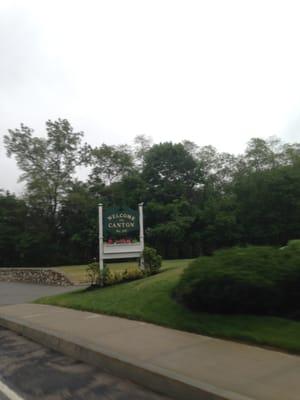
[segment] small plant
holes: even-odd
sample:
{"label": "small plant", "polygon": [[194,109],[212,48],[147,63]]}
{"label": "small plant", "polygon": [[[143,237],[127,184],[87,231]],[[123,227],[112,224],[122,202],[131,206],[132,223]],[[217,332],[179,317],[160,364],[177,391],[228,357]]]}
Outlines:
{"label": "small plant", "polygon": [[162,257],[157,253],[156,249],[148,247],[145,247],[143,252],[144,264],[145,272],[149,275],[153,275],[159,272],[160,267],[161,269]]}
{"label": "small plant", "polygon": [[109,286],[120,283],[127,282],[143,278],[145,274],[142,270],[138,269],[133,269],[129,270],[125,269],[124,271],[118,271],[114,272],[108,269],[108,266],[106,269],[105,276],[103,282],[104,282],[104,286]]}
{"label": "small plant", "polygon": [[88,279],[90,283],[91,287],[100,287],[109,286],[125,282],[133,281],[134,280],[143,278],[145,276],[145,272],[138,268],[129,270],[125,269],[124,271],[112,271],[106,264],[100,273],[99,264],[95,261],[88,265],[86,272]]}
{"label": "small plant", "polygon": [[116,280],[116,275],[110,270],[108,266],[105,266],[103,270],[102,277],[101,282],[102,280],[102,286],[108,286],[114,284]]}
{"label": "small plant", "polygon": [[95,261],[93,261],[93,262],[89,264],[86,270],[87,277],[89,281],[91,286],[96,286],[100,285],[101,281],[101,276],[99,267],[99,263],[98,263]]}
{"label": "small plant", "polygon": [[125,269],[122,274],[122,282],[127,282],[131,281],[145,277],[145,274],[141,269],[137,268],[135,269],[131,269],[129,270]]}

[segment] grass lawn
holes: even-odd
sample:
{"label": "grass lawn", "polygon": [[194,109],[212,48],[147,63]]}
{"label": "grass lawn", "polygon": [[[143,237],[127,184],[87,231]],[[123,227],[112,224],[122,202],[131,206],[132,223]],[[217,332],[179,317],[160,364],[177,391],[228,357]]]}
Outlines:
{"label": "grass lawn", "polygon": [[181,273],[188,263],[188,260],[163,261],[162,272],[157,275],[128,283],[91,291],[80,290],[75,292],[40,299],[36,302],[43,304],[49,304],[107,314],[116,315],[133,319],[146,321],[173,328],[222,338],[231,339],[272,347],[295,353],[300,353],[300,322],[280,318],[239,315],[235,316],[217,315],[191,312],[173,300],[171,293]]}
{"label": "grass lawn", "polygon": [[[88,283],[88,279],[86,271],[88,265],[73,265],[69,266],[60,266],[52,268],[53,269],[62,272],[73,282],[77,284],[82,283]],[[115,263],[108,264],[110,269],[114,271],[118,271],[126,269],[131,270],[129,269],[137,268],[139,263],[132,261],[129,262]]]}

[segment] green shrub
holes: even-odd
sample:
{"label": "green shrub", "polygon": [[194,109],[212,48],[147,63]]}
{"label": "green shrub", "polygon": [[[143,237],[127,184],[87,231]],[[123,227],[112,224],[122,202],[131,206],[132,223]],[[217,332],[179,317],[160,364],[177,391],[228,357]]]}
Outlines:
{"label": "green shrub", "polygon": [[289,241],[285,249],[291,250],[294,251],[300,251],[300,241],[298,238],[297,240],[293,240]]}
{"label": "green shrub", "polygon": [[95,261],[89,264],[88,265],[86,269],[87,278],[89,281],[91,286],[100,285],[101,279],[99,267],[99,263]]}
{"label": "green shrub", "polygon": [[217,251],[212,257],[201,257],[197,259],[185,270],[175,291],[176,297],[193,310],[220,313],[243,313],[277,315],[283,315],[293,317],[300,316],[300,251],[295,251],[290,245],[281,250],[270,247],[258,247],[253,246],[244,248],[234,248],[227,250]]}
{"label": "green shrub", "polygon": [[125,269],[122,274],[122,282],[126,282],[138,279],[145,277],[145,273],[139,268],[135,268],[137,269],[131,269],[129,270]]}
{"label": "green shrub", "polygon": [[143,278],[146,274],[140,269],[139,268],[121,271],[111,271],[107,266],[105,269],[105,273],[103,282],[103,286],[109,286],[120,283],[127,282]]}
{"label": "green shrub", "polygon": [[107,266],[105,266],[103,270],[102,277],[103,286],[108,286],[112,285],[121,281],[121,274],[118,272],[112,272],[110,268]]}
{"label": "green shrub", "polygon": [[156,249],[149,247],[145,247],[143,252],[144,264],[145,272],[149,275],[153,275],[159,272],[160,267],[161,269],[162,257],[157,253]]}
{"label": "green shrub", "polygon": [[100,272],[99,265],[97,262],[92,262],[94,263],[89,264],[86,271],[91,287],[98,287],[109,286],[120,283],[127,282],[145,277],[145,273],[139,268],[121,271],[113,271],[105,264],[103,270],[104,271]]}
{"label": "green shrub", "polygon": [[282,268],[281,276],[279,278],[279,284],[282,290],[282,303],[281,301],[282,312],[295,318],[300,319],[300,240],[293,240],[288,243],[287,247],[280,252],[280,256],[283,261],[284,268]]}

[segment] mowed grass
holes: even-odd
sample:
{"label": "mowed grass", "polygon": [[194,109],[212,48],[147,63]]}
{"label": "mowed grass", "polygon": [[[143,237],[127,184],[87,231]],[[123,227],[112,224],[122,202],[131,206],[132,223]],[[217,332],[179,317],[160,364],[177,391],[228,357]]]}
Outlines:
{"label": "mowed grass", "polygon": [[300,353],[300,322],[274,317],[238,315],[221,315],[192,312],[176,302],[172,296],[172,291],[178,280],[180,275],[189,262],[188,260],[163,261],[162,272],[157,275],[139,280],[110,287],[88,291],[83,290],[51,297],[42,298],[37,301],[42,304],[49,304],[94,312],[120,316],[132,319],[141,320],[181,330],[193,332],[211,336],[240,341],[280,349],[294,353]]}
{"label": "mowed grass", "polygon": [[[87,269],[88,265],[72,265],[70,266],[63,266],[53,267],[52,269],[62,272],[73,282],[76,284],[86,283],[90,282],[89,281],[87,273]],[[127,269],[128,270],[133,269],[138,267],[138,263],[133,261],[130,262],[114,263],[108,264],[110,269],[113,271],[119,271]]]}

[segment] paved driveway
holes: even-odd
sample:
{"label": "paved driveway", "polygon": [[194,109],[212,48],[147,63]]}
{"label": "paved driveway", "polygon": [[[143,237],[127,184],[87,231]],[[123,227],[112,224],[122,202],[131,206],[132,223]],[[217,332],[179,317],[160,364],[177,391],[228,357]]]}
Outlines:
{"label": "paved driveway", "polygon": [[67,287],[61,287],[41,285],[36,284],[24,283],[0,282],[0,306],[3,305],[23,303],[27,303],[32,301],[40,297],[45,296],[49,296],[62,293],[76,290],[77,288],[73,286]]}

